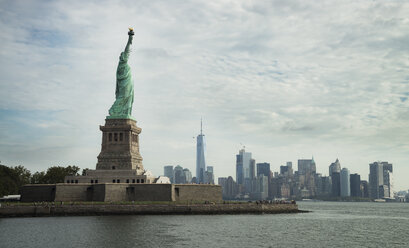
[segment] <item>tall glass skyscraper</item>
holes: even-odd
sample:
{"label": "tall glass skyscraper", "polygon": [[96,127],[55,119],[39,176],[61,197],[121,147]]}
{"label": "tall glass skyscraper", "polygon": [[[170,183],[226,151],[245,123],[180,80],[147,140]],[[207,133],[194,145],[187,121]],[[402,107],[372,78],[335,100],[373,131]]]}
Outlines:
{"label": "tall glass skyscraper", "polygon": [[164,176],[168,177],[169,178],[171,183],[174,183],[174,175],[173,166],[171,165],[167,166],[164,166]]}
{"label": "tall glass skyscraper", "polygon": [[[252,162],[251,153],[249,152],[245,152],[245,150],[243,147],[236,156],[236,179],[238,184],[244,184],[244,180],[246,179],[250,179],[253,174],[254,176],[254,172],[252,173],[252,169],[254,171],[254,165],[253,167],[251,166]],[[253,159],[253,164],[255,164],[255,162]]]}
{"label": "tall glass skyscraper", "polygon": [[350,173],[348,169],[347,168],[343,168],[341,171],[340,178],[341,178],[340,182],[341,186],[341,196],[344,197],[348,197],[351,195],[350,184]]}
{"label": "tall glass skyscraper", "polygon": [[197,137],[197,142],[196,171],[196,177],[197,183],[205,183],[205,174],[206,170],[205,155],[205,140],[204,135],[202,132],[202,119],[201,121],[201,128],[200,133]]}

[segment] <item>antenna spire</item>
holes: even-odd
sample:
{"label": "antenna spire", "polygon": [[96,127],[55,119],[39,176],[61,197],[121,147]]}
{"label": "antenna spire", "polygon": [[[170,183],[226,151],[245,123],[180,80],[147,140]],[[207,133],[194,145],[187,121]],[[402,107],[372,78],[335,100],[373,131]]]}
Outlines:
{"label": "antenna spire", "polygon": [[202,118],[201,119],[201,128],[200,132],[201,132],[200,134],[202,135]]}

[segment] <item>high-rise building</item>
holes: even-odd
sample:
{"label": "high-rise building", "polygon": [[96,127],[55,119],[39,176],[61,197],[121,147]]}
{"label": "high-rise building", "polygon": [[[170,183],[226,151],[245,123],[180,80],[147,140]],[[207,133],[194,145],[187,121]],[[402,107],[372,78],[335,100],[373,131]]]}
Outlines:
{"label": "high-rise building", "polygon": [[184,184],[186,183],[185,176],[183,169],[180,165],[177,165],[174,169],[174,183],[177,184]]}
{"label": "high-rise building", "polygon": [[169,165],[168,166],[164,166],[164,176],[168,177],[171,183],[174,183],[174,175],[173,166]]}
{"label": "high-rise building", "polygon": [[280,174],[287,177],[292,177],[293,175],[292,162],[288,162],[287,161],[286,166],[280,166]]}
{"label": "high-rise building", "polygon": [[240,185],[244,184],[244,180],[245,178],[249,178],[250,180],[251,166],[251,153],[249,152],[245,152],[245,150],[243,147],[236,156],[236,179],[238,184]]}
{"label": "high-rise building", "polygon": [[383,164],[380,162],[375,162],[371,164],[370,163],[369,186],[369,193],[371,198],[376,199],[380,198],[379,190],[379,186],[382,185],[383,185]]}
{"label": "high-rise building", "polygon": [[258,178],[251,180],[255,183],[254,184],[252,187],[251,198],[257,200],[265,200],[268,196],[268,177],[263,174],[259,174]]}
{"label": "high-rise building", "polygon": [[258,176],[263,175],[267,177],[268,178],[270,178],[270,164],[265,162],[263,163],[257,163],[257,177],[260,177]]}
{"label": "high-rise building", "polygon": [[341,168],[340,163],[337,157],[336,161],[329,166],[329,176],[331,177],[333,172],[341,173],[339,172],[341,172]]}
{"label": "high-rise building", "polygon": [[388,162],[383,162],[383,177],[384,185],[387,187],[385,192],[383,198],[394,198],[393,187],[393,171],[392,164],[386,163]]}
{"label": "high-rise building", "polygon": [[343,168],[341,171],[340,178],[341,176],[340,184],[341,182],[341,196],[343,197],[347,197],[351,196],[350,183],[350,174],[348,169],[347,168]]}
{"label": "high-rise building", "polygon": [[234,199],[238,193],[238,188],[236,183],[230,175],[228,178],[223,177],[219,177],[218,180],[218,184],[222,186],[222,191],[223,199]]}
{"label": "high-rise building", "polygon": [[184,170],[183,168],[183,171],[185,179],[185,183],[191,183],[192,181],[192,174],[189,169],[185,168]]}
{"label": "high-rise building", "polygon": [[205,139],[204,135],[202,131],[202,120],[201,122],[201,128],[200,133],[197,137],[197,142],[196,171],[196,177],[197,183],[205,183],[205,174],[206,170],[205,155]]}
{"label": "high-rise building", "polygon": [[210,184],[214,184],[214,175],[213,166],[207,166],[207,169],[205,175],[205,183]]}
{"label": "high-rise building", "polygon": [[302,194],[303,197],[308,198],[315,197],[317,192],[315,181],[316,168],[316,164],[313,158],[311,159],[302,159],[298,160],[298,177],[300,185],[299,185],[301,190],[302,188],[304,192]]}
{"label": "high-rise building", "polygon": [[333,172],[331,177],[332,183],[332,196],[335,197],[339,197],[341,195],[340,182],[340,173],[338,172]]}
{"label": "high-rise building", "polygon": [[362,193],[361,197],[368,198],[369,196],[369,190],[368,181],[364,180],[362,180],[360,185],[361,193]]}
{"label": "high-rise building", "polygon": [[250,171],[249,175],[250,174],[249,178],[251,179],[255,179],[256,178],[255,171],[256,164],[255,159],[251,159],[250,162]]}
{"label": "high-rise building", "polygon": [[351,196],[354,197],[362,197],[361,186],[361,180],[360,175],[355,173],[350,175],[350,182]]}
{"label": "high-rise building", "polygon": [[369,185],[369,191],[370,197],[374,199],[385,198],[393,198],[393,182],[392,178],[393,168],[392,164],[385,162],[375,162],[370,164]]}
{"label": "high-rise building", "polygon": [[309,173],[312,174],[316,172],[316,165],[314,160],[313,158],[311,159],[299,159],[298,162],[298,173],[304,175]]}

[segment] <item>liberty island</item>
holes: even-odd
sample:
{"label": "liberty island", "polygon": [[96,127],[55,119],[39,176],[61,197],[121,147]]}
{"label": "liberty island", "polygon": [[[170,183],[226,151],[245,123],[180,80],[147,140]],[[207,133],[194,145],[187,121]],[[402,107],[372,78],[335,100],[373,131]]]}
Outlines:
{"label": "liberty island", "polygon": [[[115,99],[105,120],[105,125],[100,127],[102,134],[102,143],[95,170],[87,170],[80,176],[70,175],[65,177],[64,183],[50,184],[31,184],[23,186],[21,190],[21,199],[23,203],[0,208],[0,217],[23,216],[41,216],[115,214],[230,214],[253,213],[295,213],[299,211],[295,202],[283,204],[274,203],[270,201],[247,203],[237,203],[222,202],[222,186],[203,183],[205,162],[204,157],[204,147],[197,151],[199,155],[198,163],[202,181],[195,184],[172,184],[167,177],[156,177],[143,167],[139,139],[142,129],[136,125],[136,120],[132,116],[132,106],[134,99],[134,85],[132,79],[131,70],[128,63],[134,32],[130,27],[128,34],[128,40],[124,50],[120,55],[116,75]],[[202,132],[198,137],[198,143],[204,144]],[[29,204],[34,202],[44,202],[41,204]],[[104,202],[115,203],[117,204],[104,204]],[[71,204],[64,204],[64,202],[71,202]],[[94,202],[102,202],[95,205]]]}

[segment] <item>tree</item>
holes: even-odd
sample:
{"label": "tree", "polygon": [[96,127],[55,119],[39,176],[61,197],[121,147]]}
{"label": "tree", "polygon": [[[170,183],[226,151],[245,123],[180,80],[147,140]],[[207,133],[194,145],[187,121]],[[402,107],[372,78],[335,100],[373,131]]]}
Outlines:
{"label": "tree", "polygon": [[23,166],[21,165],[17,166],[12,169],[15,171],[19,178],[19,186],[24,186],[22,185],[28,184],[30,183],[31,173],[30,171]]}
{"label": "tree", "polygon": [[0,197],[6,195],[13,194],[17,194],[19,189],[18,184],[19,178],[16,172],[16,171],[9,167],[2,165],[0,165]]}
{"label": "tree", "polygon": [[88,168],[86,168],[82,170],[82,176],[85,176],[87,171],[90,169]]}
{"label": "tree", "polygon": [[40,181],[40,183],[51,184],[59,183],[63,183],[64,181],[65,176],[69,176],[69,175],[73,176],[77,176],[79,175],[78,170],[79,172],[80,168],[76,166],[69,166],[65,167],[59,166],[55,166],[48,168],[47,171]]}
{"label": "tree", "polygon": [[44,179],[45,175],[45,172],[38,172],[34,173],[30,179],[30,183],[33,184],[41,184],[45,183]]}
{"label": "tree", "polygon": [[2,165],[0,165],[0,196],[5,195],[14,194],[18,194],[21,187],[22,186],[26,184],[30,183],[31,172],[23,166],[20,165],[15,167],[10,167]]}

